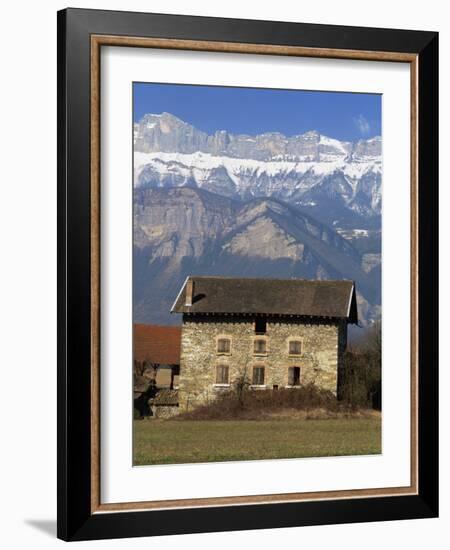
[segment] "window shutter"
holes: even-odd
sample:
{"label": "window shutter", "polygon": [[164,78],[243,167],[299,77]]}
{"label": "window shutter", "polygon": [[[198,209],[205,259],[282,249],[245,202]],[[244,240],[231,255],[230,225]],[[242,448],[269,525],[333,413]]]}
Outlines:
{"label": "window shutter", "polygon": [[220,338],[219,340],[218,338],[217,348],[217,352],[220,353],[230,353],[231,346],[230,345],[230,339],[226,338]]}
{"label": "window shutter", "polygon": [[294,371],[292,367],[289,367],[288,372],[288,385],[290,386],[294,385]]}
{"label": "window shutter", "polygon": [[261,339],[256,339],[254,342],[254,353],[266,353],[267,348],[266,341],[267,340]]}
{"label": "window shutter", "polygon": [[218,365],[216,369],[216,383],[219,384],[228,384],[229,382],[229,367],[226,365]]}
{"label": "window shutter", "polygon": [[295,340],[293,340],[289,342],[289,354],[292,355],[300,355],[301,353],[301,341]]}
{"label": "window shutter", "polygon": [[253,370],[253,375],[252,384],[255,385],[264,385],[264,380],[265,368],[263,367],[254,367]]}

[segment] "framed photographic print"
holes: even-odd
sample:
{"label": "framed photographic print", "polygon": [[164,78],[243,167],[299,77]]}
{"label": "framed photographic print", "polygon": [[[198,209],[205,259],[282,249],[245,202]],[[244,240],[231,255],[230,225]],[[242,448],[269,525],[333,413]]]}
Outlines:
{"label": "framed photographic print", "polygon": [[438,36],[433,32],[365,28],[72,9],[58,12],[58,205],[59,209],[58,537],[75,540],[433,517],[438,514],[437,230]]}

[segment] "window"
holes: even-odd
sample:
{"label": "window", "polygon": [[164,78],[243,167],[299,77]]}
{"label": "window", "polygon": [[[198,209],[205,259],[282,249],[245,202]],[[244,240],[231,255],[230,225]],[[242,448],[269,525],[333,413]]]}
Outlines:
{"label": "window", "polygon": [[216,384],[229,384],[229,366],[225,365],[218,365],[216,368]]}
{"label": "window", "polygon": [[261,354],[266,354],[267,352],[267,343],[265,339],[255,339],[254,342],[254,354],[260,355]]}
{"label": "window", "polygon": [[290,341],[289,342],[289,355],[300,355],[302,350],[302,344],[300,340],[292,340]]}
{"label": "window", "polygon": [[289,367],[288,370],[288,386],[299,386],[300,384],[300,367]]}
{"label": "window", "polygon": [[231,340],[228,338],[219,338],[217,341],[217,353],[226,354],[230,354],[231,350]]}
{"label": "window", "polygon": [[265,334],[267,331],[267,323],[265,318],[263,318],[258,317],[255,321],[255,333],[258,334]]}
{"label": "window", "polygon": [[265,369],[262,365],[257,367],[253,367],[252,384],[253,385],[264,385],[264,379]]}

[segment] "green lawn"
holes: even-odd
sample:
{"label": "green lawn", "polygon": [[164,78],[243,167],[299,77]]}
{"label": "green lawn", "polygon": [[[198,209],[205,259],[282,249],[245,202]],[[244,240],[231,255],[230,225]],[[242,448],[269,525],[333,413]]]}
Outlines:
{"label": "green lawn", "polygon": [[226,421],[182,421],[138,420],[134,421],[134,465],[164,464],[244,460],[373,454],[381,453],[381,415],[362,418],[308,420],[294,419],[252,421],[248,420]]}

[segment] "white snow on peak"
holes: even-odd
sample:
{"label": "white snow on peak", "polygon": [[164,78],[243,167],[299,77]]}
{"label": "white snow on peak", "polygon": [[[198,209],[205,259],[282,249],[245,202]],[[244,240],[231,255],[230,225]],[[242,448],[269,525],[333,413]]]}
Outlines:
{"label": "white snow on peak", "polygon": [[147,165],[162,175],[173,173],[177,173],[186,177],[193,176],[199,182],[206,180],[212,170],[222,167],[226,169],[229,176],[237,186],[241,186],[242,178],[253,175],[258,176],[265,174],[269,176],[287,175],[287,174],[303,176],[307,171],[319,176],[325,176],[339,170],[353,183],[367,172],[382,173],[381,160],[371,160],[367,162],[346,162],[343,157],[331,156],[332,160],[322,161],[300,161],[280,160],[262,161],[251,159],[245,159],[222,156],[214,156],[208,153],[198,152],[189,154],[177,153],[150,153],[134,152],[135,181],[136,185],[141,172]]}
{"label": "white snow on peak", "polygon": [[339,151],[344,155],[346,155],[348,151],[345,148],[342,142],[336,139],[330,138],[326,136],[320,135],[320,137],[319,144],[332,147],[338,150]]}

